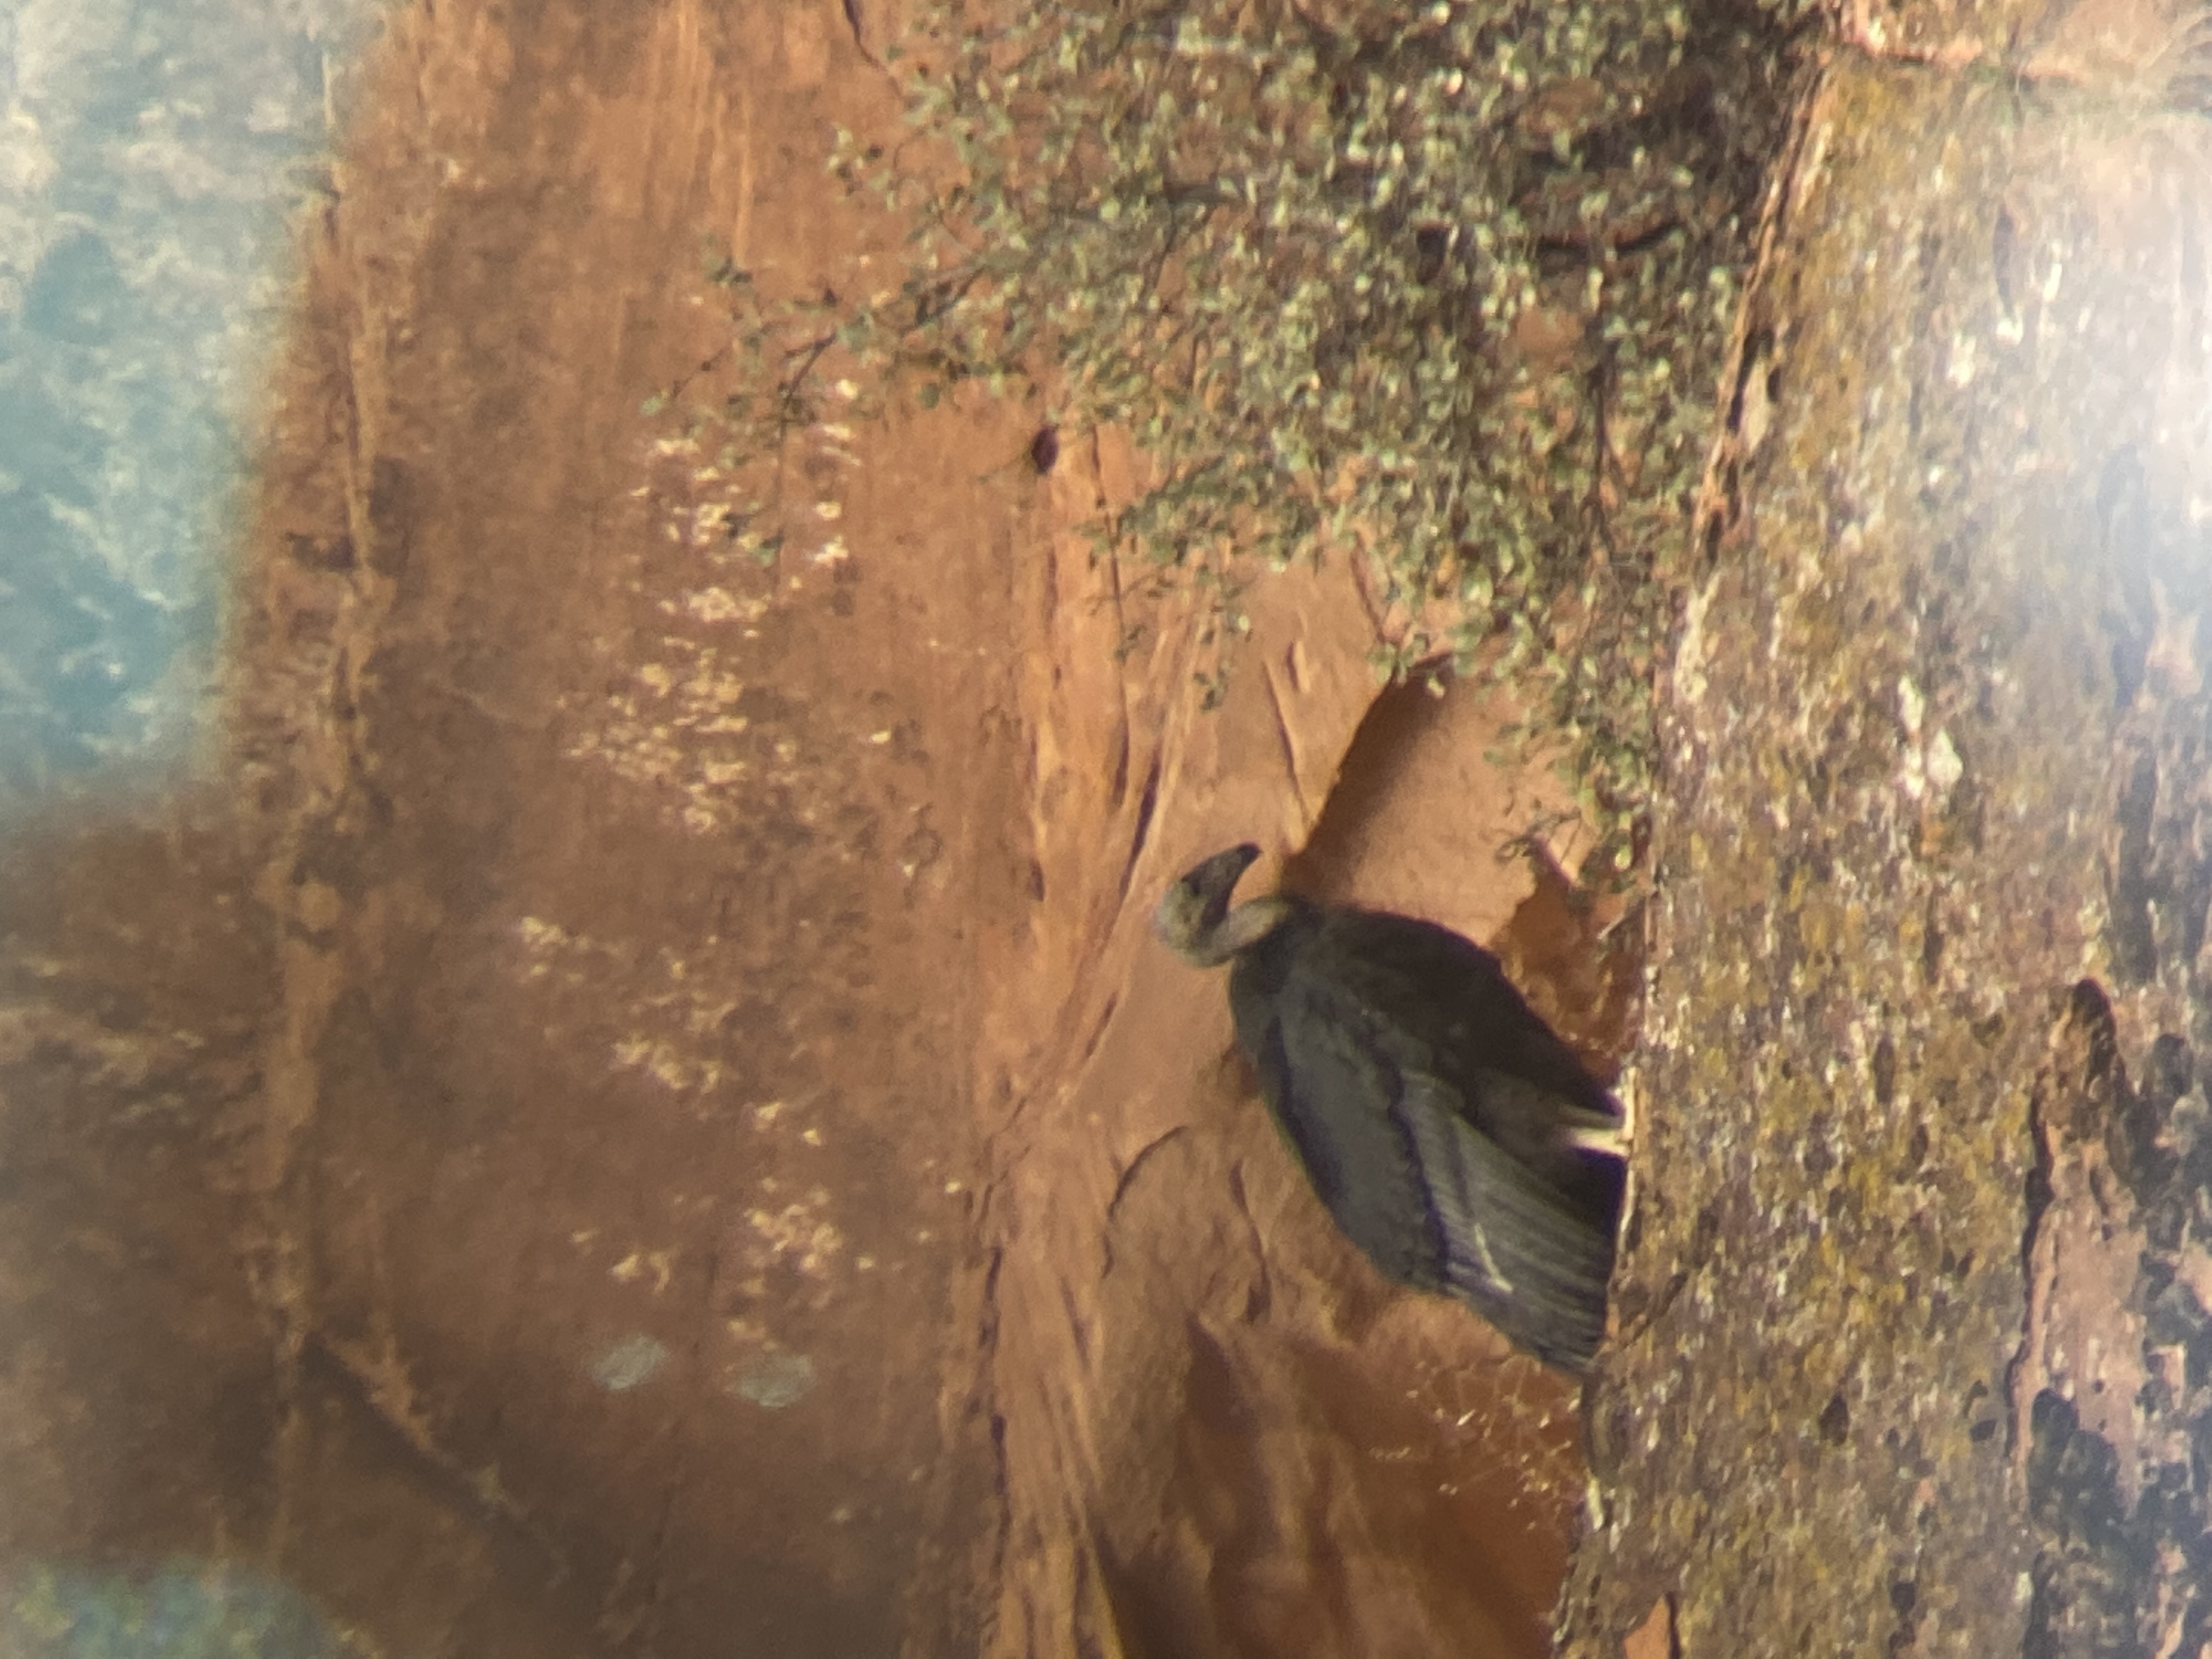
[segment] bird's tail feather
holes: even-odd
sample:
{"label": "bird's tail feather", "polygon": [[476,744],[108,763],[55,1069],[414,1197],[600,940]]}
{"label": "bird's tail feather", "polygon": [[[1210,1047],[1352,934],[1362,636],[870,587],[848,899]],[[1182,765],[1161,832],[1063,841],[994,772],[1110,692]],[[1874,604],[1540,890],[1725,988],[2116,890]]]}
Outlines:
{"label": "bird's tail feather", "polygon": [[1614,1243],[1612,1229],[1465,1121],[1452,1109],[1455,1092],[1432,1079],[1408,1076],[1403,1109],[1406,1125],[1417,1150],[1430,1209],[1443,1245],[1441,1276],[1445,1285],[1511,1338],[1549,1363],[1578,1370],[1588,1363],[1602,1337]]}

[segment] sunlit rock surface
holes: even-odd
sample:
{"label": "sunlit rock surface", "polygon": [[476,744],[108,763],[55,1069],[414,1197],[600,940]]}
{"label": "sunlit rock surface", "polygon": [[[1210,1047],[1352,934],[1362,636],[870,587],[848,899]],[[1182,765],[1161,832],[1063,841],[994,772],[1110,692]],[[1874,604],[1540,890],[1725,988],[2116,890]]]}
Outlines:
{"label": "sunlit rock surface", "polygon": [[[890,241],[891,228],[834,210],[818,171],[830,121],[890,131],[889,89],[836,7],[441,3],[399,9],[365,66],[339,163],[314,195],[228,617],[226,743],[174,801],[126,817],[50,812],[0,854],[0,1586],[56,1652],[199,1587],[271,1583],[295,1650],[514,1659],[561,1656],[1539,1653],[1581,1480],[1569,1394],[1450,1304],[1392,1293],[1334,1235],[1233,1065],[1223,988],[1168,958],[1143,927],[1159,886],[1199,851],[1250,836],[1318,890],[1413,908],[1543,959],[1561,925],[1511,925],[1530,878],[1500,847],[1559,801],[1481,763],[1500,711],[1464,694],[1399,693],[1372,715],[1369,609],[1341,574],[1271,588],[1224,707],[1204,714],[1195,620],[1141,603],[1067,526],[1130,482],[1127,456],[1073,441],[1048,478],[1024,467],[1034,411],[947,407],[794,469],[838,530],[770,568],[728,554],[710,519],[713,461],[639,406],[718,345],[702,240],[796,286]],[[1618,985],[1566,977],[1551,996],[1600,1051],[1620,1039]]]}
{"label": "sunlit rock surface", "polygon": [[[1435,703],[1419,687],[1392,695],[1353,731],[1365,698],[1364,613],[1343,577],[1291,582],[1258,599],[1250,651],[1219,712],[1200,716],[1172,654],[1131,696],[1132,775],[1158,775],[1158,796],[1115,800],[1110,721],[1066,787],[1104,823],[1127,826],[1127,870],[1097,858],[1044,864],[1044,888],[1085,931],[1032,935],[1020,1018],[1000,1034],[1006,1105],[989,1139],[984,1236],[993,1251],[990,1371],[1010,1521],[992,1650],[1242,1655],[1546,1651],[1550,1585],[1579,1486],[1569,1384],[1520,1358],[1455,1304],[1394,1292],[1344,1243],[1291,1164],[1236,1060],[1221,978],[1194,975],[1150,937],[1151,905],[1193,857],[1249,833],[1280,847],[1314,838],[1295,875],[1313,890],[1414,907],[1483,939],[1509,924],[1527,877],[1498,856],[1507,836],[1559,803],[1484,766],[1498,713],[1461,694]],[[1350,749],[1344,777],[1316,827],[1309,816]]]}
{"label": "sunlit rock surface", "polygon": [[2173,20],[2083,4],[2013,37],[1997,8],[1877,8],[1814,88],[1782,179],[1731,399],[1714,532],[1686,603],[1668,690],[1656,941],[1640,1068],[1647,1110],[1620,1297],[1622,1334],[1591,1396],[1597,1522],[1571,1580],[1566,1651],[1604,1655],[1666,1599],[1679,1652],[2198,1652],[2212,1632],[2207,1587],[2209,1130],[2196,1056],[2212,1036],[2206,959],[2207,646],[2212,643],[2212,121],[2164,107],[2145,57]]}

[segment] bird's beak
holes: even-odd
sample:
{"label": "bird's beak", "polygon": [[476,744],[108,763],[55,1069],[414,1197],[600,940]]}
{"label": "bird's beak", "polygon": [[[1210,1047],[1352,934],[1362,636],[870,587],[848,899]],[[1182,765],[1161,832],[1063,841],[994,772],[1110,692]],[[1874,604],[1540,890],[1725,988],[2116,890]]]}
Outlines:
{"label": "bird's beak", "polygon": [[1232,892],[1243,873],[1260,854],[1257,846],[1245,842],[1211,856],[1185,872],[1166,891],[1155,912],[1153,924],[1156,935],[1178,952],[1194,960],[1224,920]]}
{"label": "bird's beak", "polygon": [[1215,921],[1218,919],[1243,875],[1260,856],[1260,848],[1248,842],[1218,853],[1193,867],[1181,878],[1181,884],[1204,896]]}

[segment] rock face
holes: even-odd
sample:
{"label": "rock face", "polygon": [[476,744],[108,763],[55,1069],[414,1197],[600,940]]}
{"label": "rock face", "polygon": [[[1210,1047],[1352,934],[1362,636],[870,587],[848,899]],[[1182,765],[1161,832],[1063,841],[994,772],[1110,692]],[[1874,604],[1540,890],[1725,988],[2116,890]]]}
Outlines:
{"label": "rock face", "polygon": [[2212,471],[2205,247],[2212,225],[2212,125],[2160,105],[2159,81],[2079,67],[2172,21],[2087,5],[2014,35],[2000,9],[1878,8],[1868,37],[1940,64],[1844,53],[1814,87],[1775,190],[1769,248],[1749,307],[1709,548],[1674,656],[1646,1050],[1638,1206],[1616,1289],[1624,1329],[1590,1407],[1601,1524],[1577,1558],[1565,1650],[1601,1655],[1664,1597],[1679,1652],[2197,1652],[2212,1632],[2206,1587],[2207,1118],[2192,1057],[2211,1035],[2204,945],[2206,478]]}
{"label": "rock face", "polygon": [[[1332,1232],[1231,1061],[1226,1009],[1151,945],[1144,915],[1193,850],[1248,835],[1302,857],[1299,881],[1494,936],[1528,888],[1498,846],[1555,801],[1479,763],[1497,716],[1466,695],[1372,696],[1368,614],[1348,576],[1291,578],[1268,590],[1225,707],[1201,714],[1193,619],[1139,606],[1066,527],[1127,477],[1112,447],[1072,442],[1048,477],[994,465],[1031,441],[1019,410],[915,415],[805,477],[840,522],[843,556],[733,562],[698,512],[713,462],[639,417],[639,403],[718,344],[697,272],[702,231],[798,283],[886,234],[824,205],[815,173],[826,122],[884,125],[888,90],[829,9],[456,3],[401,9],[362,77],[357,125],[314,224],[231,614],[231,742],[191,791],[144,820],[58,822],[9,848],[0,876],[0,1283],[9,1343],[0,1374],[0,1578],[9,1613],[65,1629],[94,1563],[142,1607],[170,1592],[181,1557],[284,1582],[323,1613],[335,1652],[481,1655],[1537,1653],[1581,1481],[1567,1393],[1449,1304],[1390,1293]],[[1559,982],[1549,994],[1602,1047],[1621,1030],[1617,981]],[[1523,928],[1524,957],[1554,949],[1558,928]]]}
{"label": "rock face", "polygon": [[[21,854],[9,914],[20,1025],[8,1123],[17,1169],[78,1169],[78,1181],[10,1213],[8,1252],[69,1344],[17,1376],[20,1443],[45,1482],[9,1480],[13,1560],[235,1555],[291,1581],[381,1652],[888,1651],[911,1626],[951,1651],[975,1621],[965,1551],[988,1522],[980,1441],[939,1415],[940,1375],[956,1361],[975,1127],[964,1091],[975,977],[938,971],[977,909],[1012,906],[1023,867],[1002,842],[1018,775],[979,717],[1007,695],[1012,501],[968,484],[974,429],[913,433],[843,497],[882,555],[791,572],[731,571],[663,528],[694,462],[657,454],[638,404],[700,347],[696,240],[711,226],[779,246],[804,240],[794,161],[834,41],[797,12],[739,27],[694,8],[462,8],[400,12],[368,74],[335,201],[308,231],[298,327],[276,379],[262,494],[233,610],[234,750],[169,835],[58,830],[45,868]],[[170,1505],[121,1501],[173,1443],[218,1448],[161,1481]],[[902,499],[917,477],[952,479],[922,516]]]}
{"label": "rock face", "polygon": [[[1047,876],[1074,886],[1097,931],[1087,939],[1040,939],[1039,998],[1071,984],[1058,1024],[1040,1014],[1006,1064],[1012,1113],[989,1142],[994,1337],[992,1368],[1012,1531],[996,1623],[1007,1652],[1124,1648],[1132,1653],[1427,1653],[1464,1643],[1478,1650],[1543,1651],[1547,1584],[1576,1488],[1567,1389],[1447,1301],[1392,1293],[1330,1225],[1235,1062],[1225,996],[1212,984],[1194,995],[1188,972],[1149,936],[1151,903],[1194,856],[1319,797],[1351,731],[1317,665],[1363,672],[1340,628],[1349,605],[1286,590],[1261,599],[1250,661],[1217,715],[1159,722],[1159,805],[1126,881],[1092,863]],[[1334,848],[1357,848],[1407,884],[1356,890],[1360,898],[1418,907],[1476,937],[1491,937],[1511,914],[1495,851],[1534,803],[1498,788],[1462,793],[1452,757],[1481,755],[1495,717],[1471,699],[1431,705],[1418,689],[1389,701],[1355,745],[1354,779],[1370,739],[1440,787],[1426,805],[1355,788],[1331,802],[1297,878],[1322,892],[1342,887],[1353,868],[1316,864]],[[1455,889],[1419,883],[1417,850],[1442,845],[1474,879]],[[1042,951],[1067,951],[1060,979]]]}

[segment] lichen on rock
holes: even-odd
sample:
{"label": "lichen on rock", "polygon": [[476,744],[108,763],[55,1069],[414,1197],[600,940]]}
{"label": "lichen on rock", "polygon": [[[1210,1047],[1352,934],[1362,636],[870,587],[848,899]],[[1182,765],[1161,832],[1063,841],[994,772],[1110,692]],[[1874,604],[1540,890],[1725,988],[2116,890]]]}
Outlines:
{"label": "lichen on rock", "polygon": [[1768,247],[1751,290],[1703,547],[1665,698],[1656,923],[1640,1081],[1648,1102],[1613,1352],[1589,1398],[1597,1517],[1570,1577],[1561,1638],[1568,1654],[1606,1654],[1668,1594],[1680,1652],[2103,1650],[2119,1631],[2149,1651],[2197,1650],[2208,1616],[2189,1563],[2205,1549],[2204,1427],[2202,1206],[2178,1171],[2203,1156],[2191,1054],[2203,1040],[2205,698],[2197,667],[2212,556],[2197,497],[2212,459],[2204,315],[2212,128],[2098,88],[1847,54],[1811,89],[1775,187]]}

